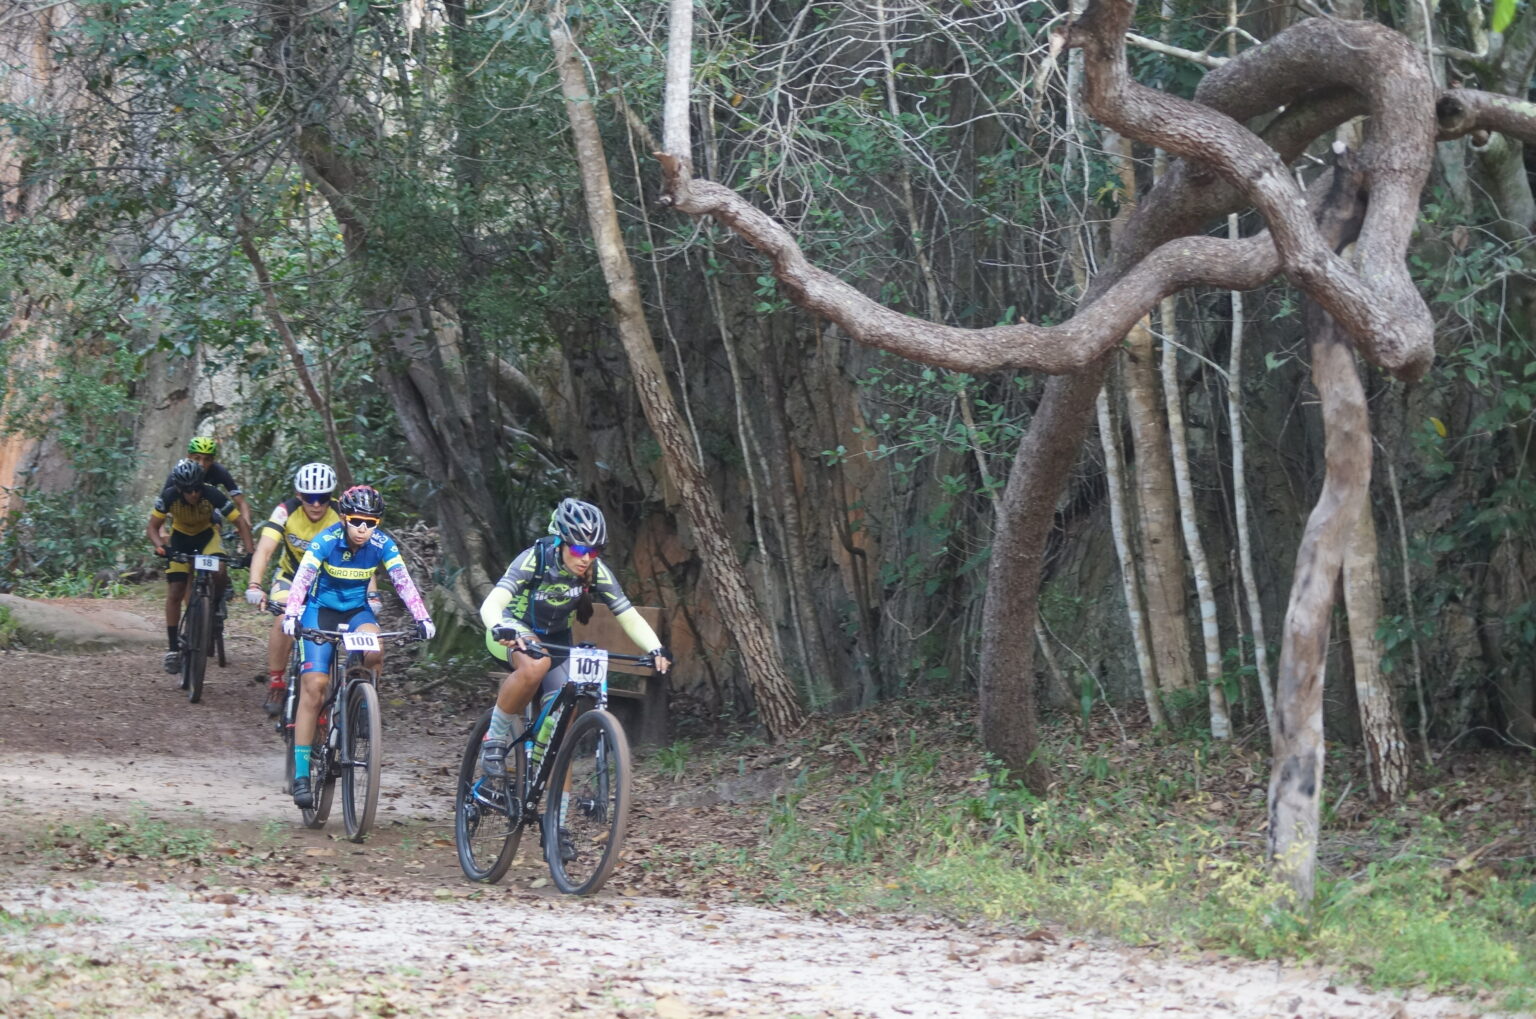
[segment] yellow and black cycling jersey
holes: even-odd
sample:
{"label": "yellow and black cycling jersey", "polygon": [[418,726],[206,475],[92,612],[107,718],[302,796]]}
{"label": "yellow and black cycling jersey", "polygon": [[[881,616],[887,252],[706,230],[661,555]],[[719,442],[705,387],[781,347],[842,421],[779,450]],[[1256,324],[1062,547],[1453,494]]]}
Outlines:
{"label": "yellow and black cycling jersey", "polygon": [[256,536],[269,529],[278,539],[282,549],[275,580],[290,582],[302,557],[309,549],[316,536],[331,526],[341,522],[333,504],[329,505],[319,521],[313,521],[302,511],[300,498],[290,497],[279,504],[268,518],[259,525]]}
{"label": "yellow and black cycling jersey", "polygon": [[166,486],[157,498],[150,516],[157,523],[169,517],[172,523],[172,533],[193,536],[199,535],[225,521],[233,522],[239,518],[239,511],[229,497],[212,485],[204,483],[199,485],[201,496],[195,503],[189,503],[175,486]]}

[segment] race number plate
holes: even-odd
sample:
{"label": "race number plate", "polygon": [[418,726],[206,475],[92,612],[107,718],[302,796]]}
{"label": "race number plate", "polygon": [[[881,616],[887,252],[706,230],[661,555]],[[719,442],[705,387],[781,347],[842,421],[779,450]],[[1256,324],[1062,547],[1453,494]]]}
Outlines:
{"label": "race number plate", "polygon": [[590,648],[575,648],[570,652],[569,669],[572,676],[576,681],[584,683],[605,683],[608,669],[608,654],[605,650]]}
{"label": "race number plate", "polygon": [[194,557],[194,565],[196,570],[216,572],[220,569],[220,561],[218,557],[207,555],[198,555]]}
{"label": "race number plate", "polygon": [[343,647],[349,651],[368,652],[380,650],[380,646],[377,634],[373,632],[348,632],[343,635]]}

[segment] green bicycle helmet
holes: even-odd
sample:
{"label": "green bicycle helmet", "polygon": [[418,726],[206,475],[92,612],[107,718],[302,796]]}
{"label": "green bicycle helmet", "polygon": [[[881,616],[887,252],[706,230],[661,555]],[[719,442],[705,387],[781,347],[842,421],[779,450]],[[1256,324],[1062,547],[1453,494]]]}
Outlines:
{"label": "green bicycle helmet", "polygon": [[217,456],[218,443],[213,437],[199,435],[192,438],[189,442],[187,452],[193,454]]}

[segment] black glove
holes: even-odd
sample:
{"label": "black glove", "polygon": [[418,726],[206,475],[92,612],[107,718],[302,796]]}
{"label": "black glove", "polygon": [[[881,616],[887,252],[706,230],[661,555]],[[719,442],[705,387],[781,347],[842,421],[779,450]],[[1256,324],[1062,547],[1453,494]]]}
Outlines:
{"label": "black glove", "polygon": [[663,645],[653,650],[649,653],[652,659],[652,667],[655,668],[655,662],[657,658],[665,658],[670,665],[674,660],[670,649]]}

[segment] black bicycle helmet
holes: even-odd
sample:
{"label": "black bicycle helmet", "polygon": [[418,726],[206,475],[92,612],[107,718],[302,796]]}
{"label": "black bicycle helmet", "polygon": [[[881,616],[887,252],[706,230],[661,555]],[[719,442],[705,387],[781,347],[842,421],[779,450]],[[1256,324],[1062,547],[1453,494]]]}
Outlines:
{"label": "black bicycle helmet", "polygon": [[173,485],[180,490],[194,489],[203,483],[205,475],[204,468],[194,460],[184,458],[178,461],[171,471],[171,480]]}
{"label": "black bicycle helmet", "polygon": [[336,504],[339,512],[344,515],[357,514],[378,517],[382,516],[385,506],[384,499],[377,490],[364,484],[348,488],[340,497]]}
{"label": "black bicycle helmet", "polygon": [[558,506],[554,514],[551,528],[565,543],[592,546],[606,546],[607,537],[605,520],[601,510],[595,505],[572,498],[565,498]]}

